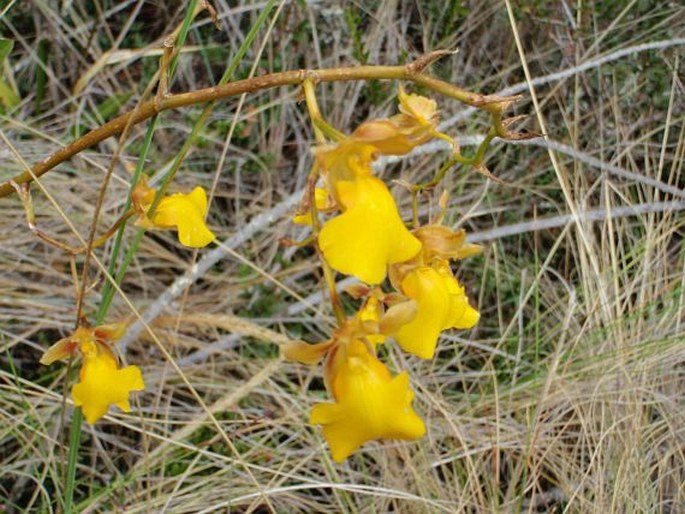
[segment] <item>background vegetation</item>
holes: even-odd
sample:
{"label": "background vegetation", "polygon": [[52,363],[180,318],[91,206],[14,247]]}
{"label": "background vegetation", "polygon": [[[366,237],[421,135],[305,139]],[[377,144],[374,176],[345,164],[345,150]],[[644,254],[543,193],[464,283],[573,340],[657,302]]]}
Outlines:
{"label": "background vegetation", "polygon": [[[74,502],[80,512],[177,512],[685,512],[685,279],[684,218],[685,90],[682,82],[685,17],[678,2],[623,1],[557,2],[522,0],[509,7],[504,2],[384,1],[359,2],[301,1],[278,3],[236,71],[235,78],[275,71],[359,64],[399,64],[435,49],[460,49],[431,68],[437,76],[478,92],[527,95],[511,112],[530,116],[519,125],[547,136],[524,144],[494,142],[486,163],[501,185],[463,168],[444,183],[451,193],[448,223],[465,227],[487,250],[457,270],[483,317],[475,330],[444,336],[435,361],[420,361],[386,345],[390,363],[409,370],[417,396],[415,407],[427,421],[428,435],[420,441],[371,443],[341,465],[333,465],[320,431],[306,423],[311,405],[325,397],[319,370],[279,360],[277,344],[288,337],[314,342],[328,338],[334,320],[321,296],[321,277],[311,251],[284,247],[278,239],[304,235],[288,221],[307,176],[313,134],[297,88],[280,88],[216,104],[172,185],[185,192],[198,183],[215,192],[209,222],[223,245],[197,253],[182,248],[170,232],[147,233],[122,284],[127,300],[150,320],[156,333],[221,427],[215,427],[182,378],[137,324],[126,342],[128,360],[142,367],[147,387],[130,415],[117,411],[82,434]],[[0,130],[28,163],[36,163],[77,136],[137,104],[158,70],[161,44],[186,15],[185,1],[6,1],[0,11],[0,31],[15,44],[2,63]],[[15,195],[0,200],[0,512],[48,512],[60,509],[65,441],[61,397],[66,367],[38,365],[42,350],[73,329],[76,293],[68,256],[35,237],[28,229],[21,204]],[[148,126],[135,126],[121,148],[114,137],[49,172],[41,181],[62,212],[34,187],[38,227],[58,240],[78,244],[65,218],[86,238],[103,176],[115,152],[121,152],[98,222],[103,229],[115,221],[122,209]],[[194,19],[174,77],[173,92],[216,85],[266,4],[212,0],[221,29],[204,12]],[[357,82],[320,86],[320,105],[333,126],[348,131],[364,119],[394,113],[396,82]],[[158,178],[169,169],[204,106],[162,113],[143,167]],[[383,165],[383,178],[425,181],[445,157],[444,147],[428,147]],[[467,151],[488,125],[486,117],[440,97],[444,131],[459,136]],[[101,300],[103,276],[94,266],[84,309],[92,318]],[[0,144],[0,181],[24,170],[5,143]],[[128,318],[132,311],[123,297],[115,295],[109,318]],[[107,263],[112,251],[110,244],[95,252]],[[396,189],[407,214],[409,198]]]}

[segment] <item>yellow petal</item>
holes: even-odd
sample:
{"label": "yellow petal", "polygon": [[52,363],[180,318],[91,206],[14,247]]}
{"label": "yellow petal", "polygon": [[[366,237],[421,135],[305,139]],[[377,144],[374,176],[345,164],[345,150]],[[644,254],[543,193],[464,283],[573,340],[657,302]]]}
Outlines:
{"label": "yellow petal", "polygon": [[453,312],[452,327],[459,329],[466,329],[474,327],[478,322],[480,318],[480,313],[468,304],[468,300],[465,296],[454,299],[453,308]]}
{"label": "yellow petal", "polygon": [[208,206],[208,202],[207,195],[205,191],[202,187],[196,186],[190,194],[187,195],[187,199],[204,215],[206,214]]}
{"label": "yellow petal", "polygon": [[75,405],[81,407],[84,415],[89,424],[93,424],[99,419],[106,414],[110,404],[115,404],[127,413],[130,409],[128,399],[130,392],[144,389],[144,382],[139,368],[133,365],[119,370],[115,357],[101,345],[94,342],[85,342],[80,346],[83,357],[83,363],[80,373],[80,382],[72,386],[72,395]]}
{"label": "yellow petal", "polygon": [[415,300],[418,304],[418,311],[413,320],[400,328],[394,335],[399,345],[406,351],[428,360],[433,357],[440,332],[444,328],[450,313],[450,296],[441,276],[431,267],[423,266],[407,274],[402,281],[402,292],[408,297]]}
{"label": "yellow petal", "polygon": [[[378,324],[381,318],[382,310],[380,301],[375,296],[370,296],[358,312],[357,317],[362,323],[367,322],[372,322],[369,324]],[[370,333],[365,335],[366,340],[373,345],[374,349],[378,344],[382,344],[385,340],[385,335],[381,334]]]}
{"label": "yellow petal", "polygon": [[472,328],[479,320],[480,316],[479,312],[470,306],[464,289],[453,274],[447,261],[438,261],[435,267],[442,278],[450,296],[450,311],[446,322],[448,326],[444,328],[454,328],[463,329]]}
{"label": "yellow petal", "polygon": [[407,274],[403,279],[401,288],[404,294],[418,303],[418,312],[413,320],[400,328],[394,335],[398,343],[406,351],[425,359],[433,358],[440,331],[450,328],[471,328],[479,321],[479,313],[469,305],[464,289],[453,275],[446,261],[438,261],[435,267],[422,266]]}
{"label": "yellow petal", "polygon": [[339,181],[335,186],[345,210],[342,214],[326,222],[319,234],[319,246],[326,260],[333,269],[345,274],[352,275],[369,284],[378,284],[384,280],[388,264],[408,260],[419,252],[421,244],[407,229],[401,219],[392,196],[383,182],[373,177],[368,177],[352,181]]}
{"label": "yellow petal", "polygon": [[418,305],[416,301],[410,299],[393,305],[387,309],[380,320],[379,325],[380,332],[383,334],[391,334],[396,332],[404,325],[410,322],[415,318],[418,311]]}
{"label": "yellow petal", "polygon": [[425,425],[411,406],[414,394],[409,387],[409,378],[406,371],[393,378],[385,366],[357,340],[352,351],[341,357],[346,360],[338,367],[334,379],[337,403],[315,405],[310,416],[310,423],[323,425],[323,433],[330,446],[333,459],[339,463],[367,441],[386,438],[412,440],[425,435]]}
{"label": "yellow petal", "polygon": [[156,228],[177,228],[180,243],[187,247],[196,248],[204,247],[214,240],[215,236],[207,227],[204,221],[207,209],[207,197],[205,191],[200,187],[196,187],[190,194],[177,193],[162,199],[154,212],[150,221]]}

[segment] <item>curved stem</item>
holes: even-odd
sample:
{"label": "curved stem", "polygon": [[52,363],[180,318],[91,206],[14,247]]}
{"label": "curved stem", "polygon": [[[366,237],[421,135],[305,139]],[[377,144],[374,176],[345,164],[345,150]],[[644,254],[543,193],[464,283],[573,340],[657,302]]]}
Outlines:
{"label": "curved stem", "polygon": [[417,73],[415,68],[410,64],[405,66],[366,66],[313,70],[301,70],[281,72],[228,83],[195,91],[171,95],[151,100],[89,132],[36,164],[32,168],[32,173],[26,171],[0,184],[0,198],[7,196],[14,192],[11,182],[19,184],[30,182],[33,175],[40,177],[64,161],[114,135],[121,133],[125,127],[135,125],[152,117],[161,111],[214,101],[234,96],[282,86],[302,84],[306,79],[316,82],[333,82],[359,80],[407,80],[424,86],[436,92],[487,112],[498,113],[507,106],[507,102],[468,91],[423,73]]}
{"label": "curved stem", "polygon": [[459,163],[471,164],[472,163],[471,159],[467,159],[457,155],[453,155],[436,173],[433,179],[428,182],[414,185],[412,189],[412,193],[418,193],[426,189],[429,189],[436,186],[444,177],[449,169],[456,164]]}
{"label": "curved stem", "polygon": [[[129,209],[117,219],[115,223],[104,233],[93,241],[91,248],[92,249],[99,247],[110,239],[124,222],[137,213],[134,209]],[[71,252],[75,254],[81,253],[86,251],[86,247],[80,247]]]}

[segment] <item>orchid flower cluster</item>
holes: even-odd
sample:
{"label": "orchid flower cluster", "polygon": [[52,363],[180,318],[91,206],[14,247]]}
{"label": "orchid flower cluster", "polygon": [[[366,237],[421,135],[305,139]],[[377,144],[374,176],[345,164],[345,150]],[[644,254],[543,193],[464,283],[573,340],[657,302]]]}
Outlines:
{"label": "orchid flower cluster", "polygon": [[[458,145],[437,129],[438,111],[434,100],[399,90],[399,113],[391,118],[366,121],[347,136],[341,135],[321,121],[310,90],[307,98],[317,127],[337,140],[314,148],[315,163],[309,191],[294,222],[312,224],[324,267],[358,278],[362,282],[346,291],[361,302],[361,307],[352,317],[345,317],[339,305],[337,310],[339,326],[330,340],[318,344],[294,343],[284,349],[285,358],[313,365],[324,358],[324,381],[335,402],[315,405],[310,415],[310,423],[321,425],[335,461],[341,462],[367,441],[378,439],[416,439],[424,435],[426,427],[411,405],[414,397],[406,370],[394,376],[378,356],[378,347],[391,336],[403,350],[424,359],[433,358],[440,333],[449,328],[468,329],[479,321],[479,313],[470,305],[464,289],[451,270],[450,261],[480,253],[481,247],[466,242],[466,233],[433,223],[408,229],[386,184],[373,173],[372,162],[381,155],[404,155],[416,146],[436,137],[452,142],[456,153]],[[393,292],[385,292],[380,286],[387,277]],[[330,295],[335,304],[336,298],[333,285]]]}
{"label": "orchid flower cluster", "polygon": [[[454,275],[449,262],[480,253],[481,247],[467,243],[465,232],[442,226],[441,218],[420,226],[415,195],[422,189],[419,185],[408,185],[414,194],[414,225],[411,230],[405,224],[387,184],[375,175],[372,164],[381,155],[403,155],[434,138],[446,140],[453,146],[452,162],[460,162],[458,143],[437,129],[438,113],[436,101],[399,89],[399,113],[389,118],[366,121],[346,136],[326,123],[317,109],[312,82],[304,81],[305,96],[320,144],[314,150],[314,163],[306,195],[293,221],[312,226],[316,249],[319,254],[339,325],[330,340],[315,344],[295,342],[281,348],[286,359],[312,364],[324,359],[324,380],[334,402],[314,405],[309,422],[322,426],[334,460],[340,462],[368,441],[378,439],[416,439],[425,434],[425,424],[411,405],[414,397],[406,370],[394,375],[378,356],[379,347],[391,336],[403,350],[425,360],[433,358],[441,332],[450,328],[469,329],[479,321],[479,313],[470,305],[463,286]],[[75,406],[81,407],[86,420],[92,424],[105,415],[112,404],[128,413],[130,392],[144,390],[142,372],[136,365],[122,366],[113,348],[126,329],[126,324],[103,325],[92,328],[81,322],[74,332],[51,346],[41,358],[42,365],[81,356],[80,380],[70,389]],[[146,229],[176,229],[181,245],[200,249],[216,239],[205,223],[208,204],[206,191],[198,186],[189,193],[162,194],[141,178],[131,192],[132,208],[122,216],[121,221],[137,215],[136,226]],[[335,290],[333,271],[358,278],[360,283],[346,290],[361,305],[356,313],[346,317]],[[443,214],[446,209],[446,194],[439,201]],[[388,278],[389,287],[381,288]]]}

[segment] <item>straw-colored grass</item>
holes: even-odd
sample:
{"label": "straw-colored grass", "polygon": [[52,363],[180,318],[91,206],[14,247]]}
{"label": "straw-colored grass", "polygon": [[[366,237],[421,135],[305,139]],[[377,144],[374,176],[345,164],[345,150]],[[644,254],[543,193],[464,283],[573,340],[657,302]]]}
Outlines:
{"label": "straw-colored grass", "polygon": [[[301,238],[305,233],[288,222],[311,163],[312,128],[296,88],[282,88],[217,103],[171,188],[216,187],[208,222],[222,244],[196,253],[181,247],[169,231],[146,234],[110,311],[109,319],[133,318],[134,306],[176,363],[173,367],[138,321],[124,342],[127,361],[141,366],[147,386],[128,415],[113,408],[105,419],[84,430],[76,473],[75,503],[79,512],[458,512],[685,513],[685,216],[685,88],[682,81],[685,19],[677,2],[511,2],[472,3],[387,1],[367,3],[291,2],[284,5],[272,27],[263,28],[236,75],[343,65],[359,63],[396,64],[436,48],[460,49],[431,68],[443,79],[482,93],[526,94],[511,113],[530,116],[519,127],[544,132],[546,137],[526,144],[494,142],[486,163],[502,184],[462,168],[443,183],[450,192],[449,225],[464,227],[486,247],[483,255],[461,263],[456,272],[483,316],[475,330],[445,333],[434,361],[420,361],[387,344],[384,351],[392,370],[408,369],[428,434],[418,442],[370,442],[340,466],[332,461],[320,429],[307,424],[311,405],[326,398],[320,370],[280,360],[277,345],[295,338],[315,342],[329,338],[335,319],[321,293],[323,280],[312,251],[282,246],[281,237]],[[134,107],[158,68],[160,44],[185,16],[183,2],[42,2],[11,2],[0,11],[3,35],[16,43],[1,76],[19,89],[21,104],[0,118],[0,130],[25,162],[35,163],[101,121],[106,101],[120,94],[124,111]],[[39,239],[28,229],[21,203],[15,194],[0,201],[0,512],[53,512],[60,509],[71,400],[63,417],[64,365],[39,366],[41,351],[74,328],[77,291],[68,255]],[[120,216],[146,126],[134,126],[122,148],[114,137],[60,165],[40,180],[55,205],[35,186],[32,192],[39,230],[75,247],[79,244],[67,221],[87,239],[99,189],[114,152],[120,152],[98,221],[102,231]],[[215,85],[263,5],[215,0],[221,32],[204,12],[195,19],[173,82],[174,92]],[[334,126],[348,131],[364,119],[393,113],[396,84],[352,82],[319,86],[321,110]],[[163,113],[144,168],[158,176],[170,167],[203,106]],[[381,177],[416,182],[428,180],[447,154],[433,146],[383,164]],[[438,98],[446,132],[460,136],[465,148],[486,130],[487,118],[452,101]],[[104,274],[92,261],[84,311],[90,318],[99,306]],[[0,143],[0,181],[24,170],[7,144]],[[429,214],[437,210],[438,191],[422,198]],[[410,215],[409,195],[393,187],[405,215]],[[94,252],[107,265],[111,244]],[[120,58],[102,65],[108,51]]]}

